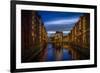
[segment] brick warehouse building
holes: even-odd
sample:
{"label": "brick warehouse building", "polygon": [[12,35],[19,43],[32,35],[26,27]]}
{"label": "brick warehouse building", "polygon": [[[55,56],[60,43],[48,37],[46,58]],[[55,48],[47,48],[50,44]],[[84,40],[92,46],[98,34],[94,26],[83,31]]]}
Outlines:
{"label": "brick warehouse building", "polygon": [[44,51],[45,46],[46,48],[47,40],[47,33],[42,21],[41,22],[41,17],[38,15],[36,11],[22,10],[21,15],[21,44],[22,48],[21,46],[22,53],[22,57],[21,55],[22,59],[22,62],[31,62],[36,61],[34,62],[41,60],[40,58],[42,58],[41,55],[43,56],[42,51]]}
{"label": "brick warehouse building", "polygon": [[[76,54],[76,57],[73,58],[78,59],[89,59],[90,55],[90,15],[88,14],[83,14],[85,15],[81,16],[79,20],[72,29],[70,33],[67,35],[63,37],[63,40],[66,42],[63,42],[63,47],[66,48],[67,48],[66,45],[69,45],[73,48],[77,48],[72,51],[76,51],[75,50],[79,52],[80,52],[80,57],[78,53],[78,55]],[[73,54],[74,55],[75,57],[75,54]]]}

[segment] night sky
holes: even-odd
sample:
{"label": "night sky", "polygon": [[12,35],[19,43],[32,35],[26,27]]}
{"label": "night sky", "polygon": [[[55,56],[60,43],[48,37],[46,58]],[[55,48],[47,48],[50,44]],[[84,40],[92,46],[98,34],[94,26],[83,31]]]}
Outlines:
{"label": "night sky", "polygon": [[49,36],[50,36],[56,32],[57,31],[61,31],[65,34],[63,35],[67,35],[73,27],[75,24],[79,19],[79,17],[83,15],[83,13],[79,13],[69,12],[60,12],[46,11],[38,11],[38,13],[41,17],[45,27],[46,27],[46,28],[48,35]]}

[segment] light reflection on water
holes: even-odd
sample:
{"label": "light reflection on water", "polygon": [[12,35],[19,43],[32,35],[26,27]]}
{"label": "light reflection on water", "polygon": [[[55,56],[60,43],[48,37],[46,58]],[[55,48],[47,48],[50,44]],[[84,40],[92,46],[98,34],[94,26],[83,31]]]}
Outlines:
{"label": "light reflection on water", "polygon": [[[48,44],[47,51],[47,56],[46,61],[56,61],[59,57],[61,61],[62,59],[62,61],[65,60],[71,60],[72,58],[71,54],[69,53],[68,49],[62,48],[59,52],[57,49],[53,48],[52,44]],[[57,52],[58,52],[58,53],[57,54]]]}

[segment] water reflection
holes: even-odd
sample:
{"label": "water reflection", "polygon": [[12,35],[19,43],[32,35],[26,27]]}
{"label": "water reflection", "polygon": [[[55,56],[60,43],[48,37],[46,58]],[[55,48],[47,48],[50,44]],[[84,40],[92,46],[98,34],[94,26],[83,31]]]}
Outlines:
{"label": "water reflection", "polygon": [[69,53],[68,49],[62,48],[54,48],[52,44],[50,43],[49,43],[47,48],[47,52],[46,61],[56,61],[67,60],[71,60],[72,58],[71,54]]}

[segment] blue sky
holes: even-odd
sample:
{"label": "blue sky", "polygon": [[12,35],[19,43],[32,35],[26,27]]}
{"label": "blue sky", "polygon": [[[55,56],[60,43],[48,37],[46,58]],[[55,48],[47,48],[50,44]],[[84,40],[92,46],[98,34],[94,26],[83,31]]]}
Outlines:
{"label": "blue sky", "polygon": [[83,13],[79,13],[69,12],[60,12],[46,11],[38,11],[38,13],[41,17],[45,27],[46,27],[47,33],[48,31],[48,36],[51,36],[53,34],[57,31],[62,31],[65,35],[68,34],[73,27],[75,23],[79,20],[79,17],[83,15]]}

